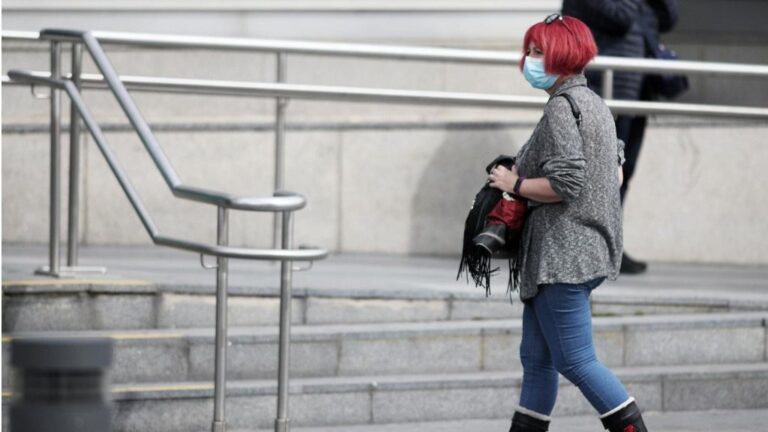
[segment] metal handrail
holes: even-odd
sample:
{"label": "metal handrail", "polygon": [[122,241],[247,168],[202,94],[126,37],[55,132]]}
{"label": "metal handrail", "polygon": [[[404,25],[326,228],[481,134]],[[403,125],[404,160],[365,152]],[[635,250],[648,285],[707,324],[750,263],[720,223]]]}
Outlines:
{"label": "metal handrail", "polygon": [[[311,100],[332,100],[350,102],[378,102],[383,103],[452,106],[464,106],[484,108],[542,108],[547,101],[546,97],[502,95],[487,94],[405,90],[269,83],[134,76],[121,76],[121,80],[128,90],[136,91],[250,97],[274,97]],[[610,99],[605,101],[612,112],[617,113],[714,116],[753,119],[768,119],[768,108],[663,102],[629,101]],[[82,74],[81,79],[83,88],[96,89],[103,89],[107,88],[102,76],[97,74]],[[37,71],[30,74],[36,77],[45,77],[51,74]],[[13,82],[3,77],[3,84]]]}
{"label": "metal handrail", "polygon": [[234,197],[225,193],[184,186],[176,172],[156,139],[149,126],[143,118],[135,104],[95,38],[88,32],[61,31],[49,32],[43,31],[40,36],[44,38],[50,34],[70,40],[81,41],[90,54],[105,81],[133,126],[158,169],[174,195],[178,197],[230,208],[255,211],[280,211],[301,209],[305,204],[305,199],[298,197],[274,197],[266,198]]}
{"label": "metal handrail", "polygon": [[[277,53],[389,59],[399,60],[464,63],[494,65],[519,65],[522,57],[520,53],[501,51],[382,45],[281,40],[170,35],[96,31],[92,35],[102,44],[164,48],[191,49],[207,49]],[[677,60],[671,61],[652,59],[599,56],[588,65],[588,69],[643,72],[768,77],[768,65]],[[29,41],[44,40],[74,41],[73,37],[64,30],[45,30],[41,32],[2,31],[3,40]]]}
{"label": "metal handrail", "polygon": [[[228,258],[262,259],[280,262],[281,288],[278,373],[278,414],[275,420],[275,432],[289,431],[288,399],[289,358],[293,261],[313,261],[328,256],[325,249],[306,249],[292,250],[293,211],[302,208],[307,201],[301,195],[287,192],[276,192],[273,197],[235,197],[224,193],[183,185],[102,49],[97,40],[89,32],[65,32],[73,47],[73,75],[71,80],[61,80],[60,65],[61,41],[51,40],[51,72],[49,78],[17,70],[9,72],[9,78],[33,85],[45,85],[51,88],[51,229],[49,274],[59,276],[58,249],[59,200],[58,181],[60,170],[60,151],[59,134],[61,125],[59,90],[65,91],[71,99],[73,115],[70,122],[77,123],[81,119],[93,137],[154,243],[185,250],[217,256],[216,305],[213,432],[225,432],[227,326]],[[80,74],[80,43],[87,49],[108,87],[115,97],[175,196],[217,205],[217,245],[209,245],[160,235],[149,214],[124,173],[107,143],[103,133],[79,94]],[[282,213],[282,248],[278,250],[261,250],[229,247],[229,209],[236,209]],[[70,138],[74,147],[79,139],[74,125]],[[71,172],[70,183],[77,183],[77,173]],[[70,229],[70,244],[76,238]]]}
{"label": "metal handrail", "polygon": [[[155,244],[173,247],[207,255],[244,259],[282,261],[309,261],[325,258],[329,252],[323,249],[267,250],[240,248],[193,242],[160,235],[159,231],[110,147],[102,130],[86,105],[75,85],[69,80],[56,80],[35,75],[23,71],[11,70],[8,77],[14,81],[29,84],[42,85],[65,91],[74,104],[76,109],[127,197],[140,219],[146,231]],[[220,207],[245,210],[279,212],[292,211],[304,206],[306,200],[302,196],[287,192],[276,192],[274,198],[242,198],[253,202],[241,202],[224,194],[210,192],[210,196],[201,201],[197,198],[209,193],[204,190],[180,185],[179,197],[192,199],[214,204]]]}

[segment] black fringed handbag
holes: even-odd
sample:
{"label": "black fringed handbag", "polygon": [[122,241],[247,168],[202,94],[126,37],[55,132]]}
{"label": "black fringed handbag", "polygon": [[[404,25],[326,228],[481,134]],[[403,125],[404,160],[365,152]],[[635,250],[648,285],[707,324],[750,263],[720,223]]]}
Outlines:
{"label": "black fringed handbag", "polygon": [[[490,280],[492,275],[499,271],[499,267],[491,268],[491,258],[507,259],[509,263],[509,277],[507,291],[509,295],[518,288],[520,281],[520,272],[519,251],[522,231],[527,213],[527,199],[503,192],[486,184],[476,195],[465,223],[462,254],[457,279],[465,272],[471,277],[476,286],[484,287],[486,296],[490,295]],[[556,96],[565,98],[570,106],[578,128],[581,128],[582,114],[574,98],[569,93],[562,93]],[[488,174],[498,164],[510,169],[515,163],[515,157],[500,155],[485,168]]]}
{"label": "black fringed handbag", "polygon": [[[524,219],[527,208],[527,201],[523,198],[504,193],[486,183],[476,195],[465,223],[462,254],[457,279],[466,271],[467,278],[471,277],[476,286],[484,287],[486,296],[490,295],[490,279],[500,268],[491,268],[491,258],[508,259],[510,272],[508,284],[508,294],[517,289],[519,281],[519,271],[518,252]],[[498,164],[510,169],[515,164],[515,157],[501,155],[486,167],[487,174]]]}

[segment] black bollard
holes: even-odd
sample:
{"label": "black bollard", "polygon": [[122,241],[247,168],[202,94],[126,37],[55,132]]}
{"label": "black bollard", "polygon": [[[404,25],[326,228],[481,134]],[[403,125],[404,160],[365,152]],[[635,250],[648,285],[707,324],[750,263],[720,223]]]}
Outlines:
{"label": "black bollard", "polygon": [[106,372],[112,361],[112,340],[103,338],[67,338],[18,338],[11,341],[11,366],[16,369],[16,379],[14,383],[14,399],[10,408],[10,432],[111,432],[111,404],[108,398]]}

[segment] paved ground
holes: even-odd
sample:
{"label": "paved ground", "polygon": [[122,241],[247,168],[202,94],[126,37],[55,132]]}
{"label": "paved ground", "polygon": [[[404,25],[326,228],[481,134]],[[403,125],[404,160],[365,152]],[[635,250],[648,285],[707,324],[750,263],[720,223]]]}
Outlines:
{"label": "paved ground", "polygon": [[[464,279],[456,280],[458,258],[413,257],[357,255],[331,255],[327,260],[317,262],[310,271],[294,273],[294,286],[307,289],[413,291],[432,290],[482,294],[480,289],[467,285]],[[621,276],[618,281],[606,283],[598,289],[654,296],[668,296],[681,295],[749,299],[764,301],[768,298],[768,267],[756,267],[713,265],[684,265],[664,263],[652,263],[648,272],[639,276]],[[109,272],[97,278],[112,279],[137,279],[166,284],[214,287],[216,272],[200,267],[200,257],[192,253],[157,247],[100,247],[82,247],[80,266],[106,266]],[[25,246],[2,245],[2,281],[34,279],[34,269],[47,263],[47,249],[42,246]],[[230,264],[230,285],[234,287],[251,288],[277,287],[279,283],[279,267],[274,263],[233,260]],[[503,270],[493,283],[495,295],[504,295],[506,280],[506,262],[499,262]],[[212,262],[214,258],[208,257],[207,262]]]}
{"label": "paved ground", "polygon": [[[729,411],[685,412],[663,413],[649,413],[645,415],[646,425],[650,432],[768,432],[768,410],[735,410]],[[466,420],[451,422],[404,424],[324,428],[292,428],[296,432],[506,432],[509,428],[509,420]],[[603,430],[598,419],[590,416],[578,416],[580,417],[554,418],[549,432],[598,432]]]}

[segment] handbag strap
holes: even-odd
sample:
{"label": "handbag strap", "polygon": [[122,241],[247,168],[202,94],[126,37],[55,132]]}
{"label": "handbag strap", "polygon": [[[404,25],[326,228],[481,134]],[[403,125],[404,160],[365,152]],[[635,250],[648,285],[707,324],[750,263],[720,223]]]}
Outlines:
{"label": "handbag strap", "polygon": [[573,114],[576,120],[577,127],[579,128],[581,127],[582,117],[581,112],[577,104],[571,95],[564,92],[558,95],[564,97],[568,102],[571,108]]}

